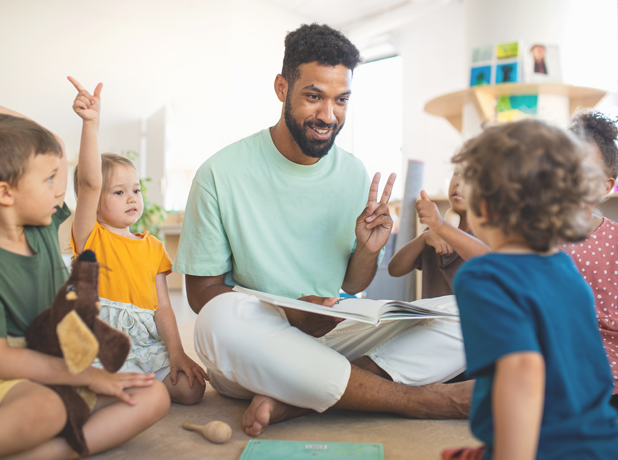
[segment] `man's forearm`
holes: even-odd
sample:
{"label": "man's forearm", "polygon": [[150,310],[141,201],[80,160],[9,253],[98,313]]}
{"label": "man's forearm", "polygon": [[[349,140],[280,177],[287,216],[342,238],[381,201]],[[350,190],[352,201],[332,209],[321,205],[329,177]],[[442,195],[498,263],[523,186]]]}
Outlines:
{"label": "man's forearm", "polygon": [[224,284],[224,274],[221,279],[214,282],[204,280],[204,278],[216,278],[214,277],[201,277],[189,275],[185,275],[185,279],[188,302],[193,311],[198,315],[204,305],[217,296],[226,293],[233,292],[232,287]]}
{"label": "man's forearm", "polygon": [[377,263],[380,252],[372,253],[363,248],[357,248],[349,262],[343,283],[342,288],[346,293],[353,295],[366,289],[370,284],[375,276],[377,269]]}

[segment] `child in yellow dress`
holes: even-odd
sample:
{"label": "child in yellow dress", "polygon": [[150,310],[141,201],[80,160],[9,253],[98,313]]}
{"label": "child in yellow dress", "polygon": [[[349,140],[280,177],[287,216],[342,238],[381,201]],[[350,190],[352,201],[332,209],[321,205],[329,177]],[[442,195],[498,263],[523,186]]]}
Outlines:
{"label": "child in yellow dress", "polygon": [[160,241],[148,233],[132,234],[128,228],[142,216],[143,204],[137,170],[131,161],[119,155],[98,153],[98,129],[100,110],[100,85],[92,96],[75,80],[68,77],[79,92],[72,107],[83,120],[83,125],[78,167],[75,171],[75,193],[78,198],[72,230],[71,245],[76,256],[86,249],[94,251],[102,266],[108,268],[101,271],[99,286],[101,305],[100,317],[130,337],[132,345],[129,357],[120,372],[133,372],[154,373],[165,385],[173,402],[184,404],[196,404],[202,399],[208,377],[203,369],[185,354],[181,342],[167,287],[166,276],[171,272],[172,262]]}

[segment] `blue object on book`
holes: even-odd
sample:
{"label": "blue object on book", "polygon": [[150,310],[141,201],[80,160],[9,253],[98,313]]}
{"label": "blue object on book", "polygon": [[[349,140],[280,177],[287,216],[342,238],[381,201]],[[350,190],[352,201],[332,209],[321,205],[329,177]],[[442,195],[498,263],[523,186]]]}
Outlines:
{"label": "blue object on book", "polygon": [[334,443],[312,442],[282,441],[258,440],[250,440],[244,450],[240,460],[301,460],[305,459],[316,460],[337,460],[344,459],[367,460],[384,460],[383,448],[382,444],[356,443]]}

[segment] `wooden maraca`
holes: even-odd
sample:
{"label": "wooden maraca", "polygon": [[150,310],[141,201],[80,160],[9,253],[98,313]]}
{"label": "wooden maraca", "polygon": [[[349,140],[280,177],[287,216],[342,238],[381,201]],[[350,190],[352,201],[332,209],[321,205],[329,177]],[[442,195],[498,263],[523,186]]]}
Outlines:
{"label": "wooden maraca", "polygon": [[461,220],[461,215],[451,208],[450,208],[445,212],[444,219],[444,220],[453,226],[453,227],[458,228]]}
{"label": "wooden maraca", "polygon": [[232,429],[227,423],[219,421],[213,421],[203,425],[196,425],[185,421],[182,425],[184,429],[201,433],[204,438],[214,443],[224,443],[231,438],[232,433]]}

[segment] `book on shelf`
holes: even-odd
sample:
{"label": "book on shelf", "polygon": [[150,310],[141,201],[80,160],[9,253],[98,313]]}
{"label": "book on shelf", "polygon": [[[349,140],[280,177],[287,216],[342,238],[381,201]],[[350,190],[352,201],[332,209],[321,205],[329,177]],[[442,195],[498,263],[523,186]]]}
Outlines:
{"label": "book on shelf", "polygon": [[254,296],[262,301],[279,307],[290,308],[323,315],[354,320],[361,322],[377,325],[382,321],[393,320],[405,320],[443,318],[458,318],[459,314],[454,295],[408,302],[395,300],[380,300],[352,298],[342,298],[332,307],[315,304],[304,301],[266,293],[241,287],[235,286],[234,291]]}

